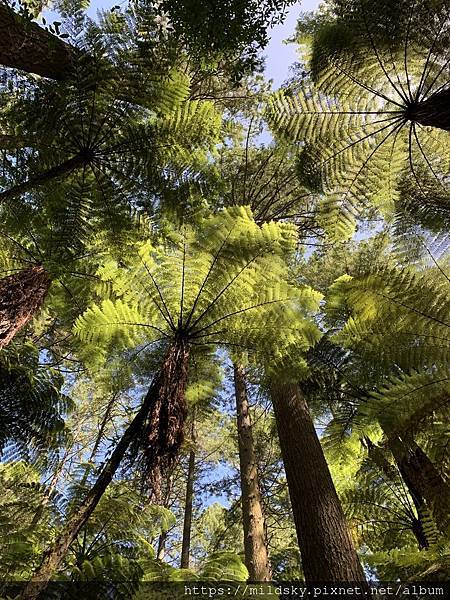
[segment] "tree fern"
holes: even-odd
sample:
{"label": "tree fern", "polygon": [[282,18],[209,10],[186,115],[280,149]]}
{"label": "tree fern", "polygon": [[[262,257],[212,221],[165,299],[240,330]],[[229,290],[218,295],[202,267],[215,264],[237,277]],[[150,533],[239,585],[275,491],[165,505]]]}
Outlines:
{"label": "tree fern", "polygon": [[[338,337],[350,339],[368,349],[376,343],[384,345],[381,359],[390,361],[394,357],[397,364],[402,364],[402,353],[405,357],[404,367],[409,368],[428,363],[430,370],[435,360],[445,364],[448,351],[448,345],[447,282],[441,271],[434,267],[417,273],[410,269],[389,269],[353,282],[346,276],[337,281],[331,290],[329,309],[332,315],[334,302],[341,294],[340,290],[348,289],[349,294],[344,293],[346,306],[349,311],[347,322]],[[395,336],[396,344],[390,343],[391,336]],[[395,333],[393,327],[393,319],[395,319]],[[338,301],[341,307],[345,306]]]}
{"label": "tree fern", "polygon": [[[117,300],[104,300],[101,306],[92,307],[78,322],[75,329],[84,341],[113,338],[123,346],[153,343],[169,339],[177,329],[186,330],[194,345],[211,346],[221,343],[246,350],[260,350],[265,334],[264,328],[285,318],[288,310],[294,318],[297,301],[304,307],[297,314],[300,319],[303,310],[314,310],[319,296],[307,288],[296,290],[279,279],[287,272],[275,254],[292,251],[295,240],[292,228],[288,225],[269,223],[260,227],[255,224],[247,208],[235,208],[227,210],[202,222],[201,233],[197,234],[187,229],[183,235],[175,235],[172,243],[169,247],[154,248],[148,243],[142,245],[133,267],[132,284],[126,291],[123,287],[124,283],[119,277],[116,287]],[[289,344],[289,336],[293,334],[293,329],[285,327],[281,332],[280,345]],[[261,326],[252,326],[245,330],[246,312],[252,320],[262,318]],[[263,288],[257,284],[263,272],[266,276]],[[269,264],[271,276],[267,278]]]}
{"label": "tree fern", "polygon": [[[121,99],[122,83],[111,66],[82,54],[71,77],[60,83],[30,83],[23,92],[17,91],[8,102],[3,112],[2,137],[5,158],[1,180],[0,202],[10,211],[15,212],[13,198],[37,196],[38,210],[45,211],[60,232],[60,244],[81,240],[88,234],[93,225],[115,234],[130,224],[130,208],[149,208],[149,199],[158,194],[171,170],[199,169],[208,151],[219,141],[222,119],[211,103],[188,102],[189,79],[173,69],[166,74],[159,73],[147,74],[153,88],[147,83],[146,94],[154,100],[147,109]],[[96,31],[82,39],[95,49],[91,54],[102,56],[104,52],[101,32]],[[35,193],[44,189],[44,194]]]}
{"label": "tree fern", "polygon": [[[315,309],[319,296],[307,288],[298,290],[279,280],[286,271],[279,257],[293,248],[292,228],[279,224],[270,223],[260,227],[255,224],[247,208],[234,208],[205,220],[199,233],[186,229],[182,236],[175,234],[171,245],[155,249],[148,242],[142,245],[137,258],[132,264],[131,278],[125,281],[119,271],[115,281],[116,300],[109,299],[89,309],[76,323],[75,332],[88,345],[91,362],[96,355],[100,362],[107,347],[136,347],[139,352],[151,346],[177,342],[178,338],[184,339],[194,352],[226,345],[236,352],[247,352],[266,355],[266,362],[284,360],[286,352],[308,347],[318,337],[315,328],[305,319],[306,311]],[[281,332],[275,344],[270,348],[267,331],[274,327]],[[270,264],[271,280],[266,276]],[[99,340],[107,342],[102,349]],[[94,353],[91,344],[96,341]]]}
{"label": "tree fern", "polygon": [[[351,220],[356,218],[368,201],[387,215],[392,214],[394,207],[412,208],[402,189],[401,180],[408,178],[424,210],[437,209],[436,195],[442,197],[441,210],[448,211],[448,186],[446,182],[448,163],[445,153],[445,135],[437,121],[432,122],[419,116],[420,106],[427,106],[448,92],[448,77],[443,49],[445,45],[447,16],[440,3],[430,8],[425,28],[431,35],[420,37],[411,30],[411,11],[402,5],[404,19],[397,23],[397,33],[403,42],[389,40],[389,35],[380,37],[377,27],[393,28],[389,21],[389,11],[383,14],[375,4],[368,0],[361,3],[356,11],[323,24],[315,33],[310,64],[312,84],[306,80],[291,91],[287,89],[275,95],[269,107],[269,115],[277,131],[294,141],[307,144],[319,160],[317,166],[327,197],[326,215],[341,215],[338,231],[331,233],[344,239],[352,234]],[[375,22],[366,16],[370,11],[378,13]]]}

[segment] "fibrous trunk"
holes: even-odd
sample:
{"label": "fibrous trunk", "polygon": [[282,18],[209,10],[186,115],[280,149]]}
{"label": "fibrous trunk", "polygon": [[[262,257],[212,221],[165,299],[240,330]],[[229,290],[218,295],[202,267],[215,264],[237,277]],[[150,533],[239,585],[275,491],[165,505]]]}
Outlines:
{"label": "fibrous trunk", "polygon": [[[156,375],[138,412],[122,436],[110,457],[105,463],[98,478],[75,514],[71,516],[63,530],[43,557],[42,563],[27,585],[21,597],[25,600],[34,600],[43,592],[63,561],[71,544],[87,521],[106,490],[126,453],[134,443],[142,444],[146,440],[147,447],[141,449],[145,456],[147,468],[151,465],[158,472],[156,480],[160,480],[163,468],[173,463],[175,450],[179,445],[183,434],[178,431],[181,420],[177,419],[177,425],[167,423],[168,415],[174,416],[174,410],[169,409],[171,405],[182,409],[185,404],[184,397],[187,380],[187,371],[188,351],[183,342],[174,342],[169,348],[161,367]],[[148,428],[153,423],[158,423],[157,414],[159,414],[159,425],[156,434]],[[152,480],[152,473],[147,473]]]}
{"label": "fibrous trunk", "polygon": [[234,364],[234,375],[237,417],[238,442],[240,465],[241,493],[241,500],[243,517],[244,539],[245,563],[249,572],[249,581],[271,581],[271,571],[266,541],[265,522],[255,454],[252,425],[249,407],[244,367],[239,364]]}
{"label": "fibrous trunk", "polygon": [[66,78],[70,73],[75,50],[60,38],[45,30],[35,23],[31,22],[19,15],[5,4],[1,2],[0,7],[0,63],[4,66],[14,68],[45,77],[58,80]]}
{"label": "fibrous trunk", "polygon": [[180,341],[173,344],[166,357],[163,366],[163,374],[159,386],[159,392],[146,415],[140,435],[133,439],[130,450],[132,456],[136,457],[140,465],[146,487],[150,490],[153,501],[159,503],[161,499],[161,487],[163,477],[174,465],[184,438],[184,426],[187,414],[187,407],[185,397],[185,389],[187,384],[188,356],[188,349],[184,342]]}
{"label": "fibrous trunk", "polygon": [[307,583],[320,582],[364,582],[365,578],[347,526],[341,505],[335,489],[327,463],[306,402],[298,385],[272,381],[271,393],[294,518],[302,560],[304,575]]}
{"label": "fibrous trunk", "polygon": [[450,131],[450,87],[433,94],[426,99],[411,106],[408,111],[408,115],[411,120],[421,125],[428,126]]}
{"label": "fibrous trunk", "polygon": [[450,530],[450,488],[448,483],[439,472],[437,468],[423,450],[412,440],[404,440],[394,434],[387,434],[388,444],[404,480],[415,495],[424,499],[434,518],[436,525],[444,534]]}
{"label": "fibrous trunk", "polygon": [[50,285],[50,280],[48,274],[42,265],[35,265],[12,275],[6,277],[0,280],[0,349],[4,347],[10,342],[20,329],[26,325],[36,314],[42,305]]}

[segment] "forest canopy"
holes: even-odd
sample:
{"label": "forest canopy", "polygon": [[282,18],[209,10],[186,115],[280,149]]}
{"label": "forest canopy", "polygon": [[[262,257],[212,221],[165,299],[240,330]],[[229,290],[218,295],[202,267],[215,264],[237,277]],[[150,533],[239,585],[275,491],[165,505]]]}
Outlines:
{"label": "forest canopy", "polygon": [[273,33],[296,3],[292,0],[127,0],[116,5],[84,0],[0,0],[0,599],[31,600],[49,598],[115,599],[184,598],[187,586],[206,582],[211,593],[246,598],[254,583],[262,597],[282,597],[283,583],[304,585],[316,596],[333,585],[347,586],[341,597],[372,596],[392,581],[403,594],[425,599],[448,591],[450,518],[449,443],[450,361],[450,139],[450,14],[445,0],[326,0],[312,12],[301,12],[287,42],[295,46],[298,58],[278,90],[268,76],[263,59]]}

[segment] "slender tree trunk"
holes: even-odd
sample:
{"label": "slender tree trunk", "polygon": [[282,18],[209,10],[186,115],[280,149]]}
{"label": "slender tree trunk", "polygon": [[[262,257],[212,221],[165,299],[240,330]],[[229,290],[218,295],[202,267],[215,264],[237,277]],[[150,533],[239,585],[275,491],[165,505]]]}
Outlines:
{"label": "slender tree trunk", "polygon": [[[125,454],[133,442],[146,434],[147,423],[155,408],[161,413],[161,406],[169,405],[174,402],[178,404],[180,397],[184,397],[187,380],[187,372],[188,352],[183,342],[175,342],[169,349],[158,373],[155,377],[145,398],[138,412],[126,430],[110,457],[103,466],[102,470],[95,483],[78,510],[68,521],[63,530],[51,546],[45,553],[41,565],[31,578],[21,596],[22,600],[35,600],[45,589],[65,557],[69,547],[94,510],[109,485]],[[162,456],[162,447],[157,447],[158,456]],[[160,464],[155,465],[159,468]]]}
{"label": "slender tree trunk", "polygon": [[413,440],[402,440],[399,436],[385,432],[388,440],[388,445],[393,455],[402,476],[414,496],[424,499],[434,518],[437,526],[442,532],[447,533],[450,528],[450,487],[426,454]]}
{"label": "slender tree trunk", "polygon": [[234,364],[234,376],[237,418],[238,443],[240,464],[241,496],[243,519],[245,563],[249,572],[249,581],[271,581],[271,570],[266,541],[265,523],[254,445],[253,433],[247,393],[245,370],[241,364]]}
{"label": "slender tree trunk", "polygon": [[[165,556],[165,552],[167,540],[172,527],[167,530],[160,532],[162,533],[158,536],[158,540],[156,553],[156,557],[158,560],[163,561]],[[174,467],[171,473],[167,476],[164,498],[160,505],[166,508],[170,508],[171,504],[171,495],[173,488],[174,481],[173,472]]]}
{"label": "slender tree trunk", "polygon": [[188,468],[186,491],[184,516],[183,529],[181,560],[180,568],[189,569],[190,563],[191,530],[192,526],[194,489],[195,471],[195,458],[196,458],[194,445],[196,440],[195,427],[195,417],[193,413],[191,432],[191,436],[192,446],[189,453]]}
{"label": "slender tree trunk", "polygon": [[27,192],[34,189],[39,186],[46,184],[57,178],[62,177],[83,166],[86,162],[86,157],[78,153],[77,155],[60,164],[37,175],[22,183],[12,187],[0,193],[0,204],[18,197]]}
{"label": "slender tree trunk", "polygon": [[287,480],[302,559],[302,564],[306,582],[365,582],[364,574],[354,547],[323,451],[305,400],[297,385],[273,381],[271,387],[271,393]]}
{"label": "slender tree trunk", "polygon": [[48,275],[43,266],[35,265],[19,272],[8,276],[0,280],[0,349],[4,347],[10,342],[20,329],[26,325],[38,311],[43,303],[50,285],[50,280]]}
{"label": "slender tree trunk", "polygon": [[43,28],[19,15],[12,9],[5,4],[0,3],[0,64],[52,79],[60,80],[66,78],[71,72],[73,58],[76,53],[76,49],[66,43],[60,38],[43,29]]}
{"label": "slender tree trunk", "polygon": [[165,556],[165,546],[168,534],[168,532],[164,532],[159,535],[158,539],[158,543],[156,556],[157,560],[163,561]]}
{"label": "slender tree trunk", "polygon": [[429,126],[445,130],[450,132],[450,87],[431,95],[429,98],[410,107],[407,112],[408,117],[410,120],[425,126]]}

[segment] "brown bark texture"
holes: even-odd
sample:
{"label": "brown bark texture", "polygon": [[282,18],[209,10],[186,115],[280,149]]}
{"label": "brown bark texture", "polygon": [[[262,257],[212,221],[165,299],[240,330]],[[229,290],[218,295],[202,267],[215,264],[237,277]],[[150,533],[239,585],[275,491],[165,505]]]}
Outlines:
{"label": "brown bark texture", "polygon": [[61,39],[47,31],[38,25],[17,14],[12,8],[0,1],[0,64],[52,79],[61,80],[68,76],[71,70],[75,49]]}
{"label": "brown bark texture", "polygon": [[[189,569],[190,561],[191,532],[192,528],[193,508],[195,472],[195,451],[193,446],[189,453],[187,478],[186,487],[185,508],[184,512],[183,531],[180,567],[184,569]],[[196,440],[195,427],[195,421],[193,417],[191,431],[191,440],[194,445]]]}
{"label": "brown bark texture", "polygon": [[324,454],[304,397],[297,385],[273,381],[271,387],[271,393],[294,518],[302,560],[303,572],[307,583],[320,582],[358,582],[365,583],[365,577],[352,541]]}
{"label": "brown bark texture", "polygon": [[[49,549],[45,553],[41,564],[28,583],[21,596],[22,600],[36,600],[46,588],[67,554],[69,547],[94,510],[106,490],[126,453],[133,441],[142,437],[145,433],[149,415],[153,412],[155,407],[160,407],[168,404],[184,395],[187,382],[187,365],[188,355],[187,350],[183,343],[174,343],[169,349],[161,367],[154,379],[138,412],[122,436],[110,457],[105,463],[95,483],[76,513],[70,517],[66,525]],[[162,448],[158,447],[159,456],[162,456]]]}
{"label": "brown bark texture", "polygon": [[0,349],[4,347],[11,341],[21,328],[27,324],[39,310],[43,303],[50,285],[50,280],[48,274],[42,265],[35,265],[16,273],[8,276],[0,280]]}
{"label": "brown bark texture", "polygon": [[239,364],[234,364],[234,376],[237,418],[238,443],[240,464],[241,494],[241,499],[243,519],[245,563],[249,573],[249,580],[257,582],[271,580],[271,570],[266,541],[265,522],[255,452],[252,425],[247,392],[245,371],[243,366]]}
{"label": "brown bark texture", "polygon": [[443,533],[448,533],[450,529],[450,486],[424,451],[412,440],[403,440],[397,435],[388,435],[388,444],[403,478],[414,495],[424,499],[427,506],[431,511],[437,526]]}
{"label": "brown bark texture", "polygon": [[185,389],[187,384],[188,368],[188,348],[183,341],[175,342],[165,360],[163,367],[164,376],[160,383],[160,391],[146,416],[140,435],[133,440],[130,451],[139,461],[146,485],[150,491],[154,502],[160,503],[163,476],[174,466],[184,439],[184,426],[187,414],[187,406],[185,398]]}

